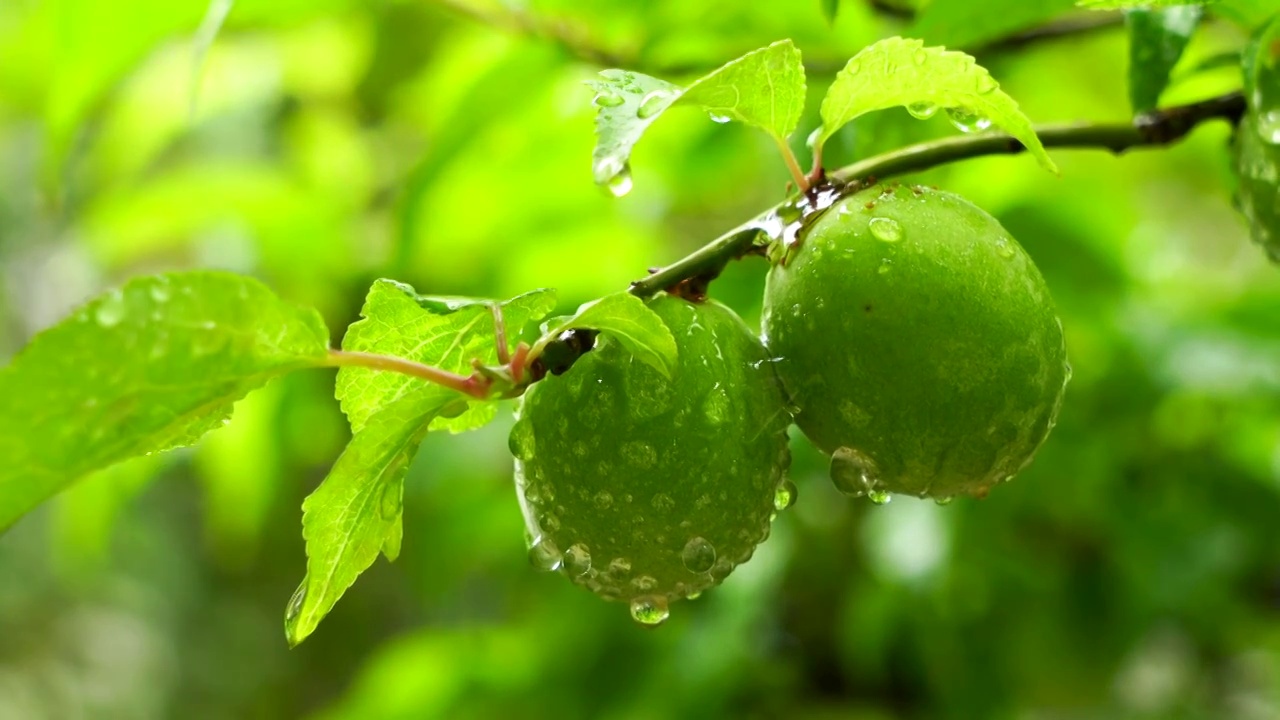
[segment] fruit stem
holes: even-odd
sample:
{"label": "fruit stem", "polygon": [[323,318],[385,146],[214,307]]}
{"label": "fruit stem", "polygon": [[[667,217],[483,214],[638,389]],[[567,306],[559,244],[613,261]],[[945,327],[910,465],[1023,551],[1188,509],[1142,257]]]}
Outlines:
{"label": "fruit stem", "polygon": [[478,373],[466,376],[451,372],[399,357],[362,352],[335,350],[328,351],[327,367],[361,367],[374,370],[395,372],[407,375],[449,388],[470,396],[483,399],[488,397],[492,381]]}
{"label": "fruit stem", "polygon": [[783,157],[789,171],[798,189],[802,192],[808,192],[810,185],[808,179],[802,170],[796,157],[787,142],[785,138],[775,135],[774,139]]}
{"label": "fruit stem", "polygon": [[[1142,115],[1127,123],[1075,123],[1038,126],[1035,130],[1046,148],[1105,149],[1117,154],[1136,148],[1168,145],[1179,141],[1204,122],[1220,118],[1237,125],[1245,110],[1243,93],[1235,92],[1186,105],[1169,107]],[[872,178],[885,178],[928,169],[959,160],[991,155],[1018,154],[1027,150],[1018,140],[1001,133],[982,133],[941,139],[916,144],[857,162],[828,174],[836,182],[845,183]],[[712,277],[730,261],[752,253],[756,249],[763,218],[778,208],[773,209],[719,237],[685,257],[631,284],[630,292],[641,297],[647,297],[692,278]],[[800,170],[788,148],[783,155],[789,158],[795,175]]]}

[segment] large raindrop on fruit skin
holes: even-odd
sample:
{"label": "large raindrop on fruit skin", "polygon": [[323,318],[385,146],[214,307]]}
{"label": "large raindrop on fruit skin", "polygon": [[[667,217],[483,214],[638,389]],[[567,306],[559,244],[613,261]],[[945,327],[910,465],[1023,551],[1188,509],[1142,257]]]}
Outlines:
{"label": "large raindrop on fruit skin", "polygon": [[531,387],[522,400],[510,444],[516,457],[516,488],[530,537],[535,539],[532,557],[536,567],[557,571],[606,599],[627,602],[636,621],[654,625],[665,619],[670,602],[696,594],[719,583],[767,537],[780,487],[795,492],[784,476],[789,460],[786,431],[790,421],[779,381],[760,341],[732,311],[713,301],[695,304],[663,293],[648,304],[664,320],[677,342],[680,358],[670,381],[605,336],[563,376],[549,376]]}
{"label": "large raindrop on fruit skin", "polygon": [[919,187],[873,187],[841,199],[808,226],[784,261],[771,268],[766,287],[764,329],[771,356],[780,357],[776,370],[799,409],[795,421],[811,441],[832,457],[832,479],[842,491],[884,503],[892,492],[946,499],[963,494],[980,496],[1027,465],[1055,422],[1068,374],[1063,333],[1045,282],[1027,254],[990,215],[958,196]]}

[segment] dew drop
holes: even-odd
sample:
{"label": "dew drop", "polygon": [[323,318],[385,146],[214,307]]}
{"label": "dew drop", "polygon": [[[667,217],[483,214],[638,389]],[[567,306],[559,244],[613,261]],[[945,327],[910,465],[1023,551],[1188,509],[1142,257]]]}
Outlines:
{"label": "dew drop", "polygon": [[103,298],[96,309],[94,317],[97,323],[105,328],[115,327],[124,317],[125,311],[123,296],[120,290],[115,290]]}
{"label": "dew drop", "polygon": [[947,116],[952,125],[961,131],[966,133],[982,131],[988,129],[991,125],[990,119],[969,111],[964,108],[949,108],[947,111]]}
{"label": "dew drop", "polygon": [[675,507],[675,501],[668,495],[664,493],[660,493],[653,496],[651,502],[654,508],[661,511],[668,511]]}
{"label": "dew drop", "polygon": [[701,537],[694,537],[687,542],[682,552],[682,560],[686,569],[693,573],[698,574],[709,572],[717,561],[715,547],[708,541]]}
{"label": "dew drop", "polygon": [[932,103],[923,102],[919,103],[913,103],[906,106],[908,113],[915,118],[923,120],[933,117],[938,112],[938,106]]}
{"label": "dew drop", "polygon": [[642,98],[636,113],[638,118],[645,119],[652,117],[664,109],[668,104],[669,92],[658,90],[649,93]]}
{"label": "dew drop", "polygon": [[533,541],[529,548],[529,558],[531,563],[536,569],[547,572],[556,571],[562,566],[563,557],[553,540],[540,536]]}
{"label": "dew drop", "polygon": [[785,479],[776,487],[774,498],[774,508],[779,511],[785,510],[793,505],[797,497],[797,489],[794,483],[790,479]]}
{"label": "dew drop", "polygon": [[643,442],[631,441],[622,445],[620,452],[628,464],[640,469],[650,469],[657,463],[657,454],[653,447]]}
{"label": "dew drop", "polygon": [[594,496],[593,501],[598,510],[607,510],[613,505],[613,497],[608,491],[600,491]]}
{"label": "dew drop", "polygon": [[881,275],[886,275],[891,271],[891,267],[892,263],[889,259],[882,259],[881,263],[876,272]]}
{"label": "dew drop", "polygon": [[701,597],[701,591],[697,591],[699,592],[694,592],[687,595],[686,598],[689,600],[696,600]]}
{"label": "dew drop", "polygon": [[616,557],[611,560],[608,569],[608,574],[615,578],[624,578],[630,575],[632,568],[630,560],[624,557]]}
{"label": "dew drop", "polygon": [[561,526],[558,516],[551,512],[544,512],[538,516],[539,527],[544,530],[554,532],[558,531]]}
{"label": "dew drop", "polygon": [[631,601],[630,608],[631,617],[637,622],[649,626],[656,626],[661,624],[669,618],[669,610],[667,601],[665,597],[654,595],[647,595],[635,598]]}
{"label": "dew drop", "polygon": [[858,450],[847,447],[840,447],[831,455],[830,476],[833,483],[839,491],[852,496],[859,496],[867,494],[875,489],[878,484],[878,469],[873,460]]}
{"label": "dew drop", "polygon": [[508,437],[508,444],[509,450],[514,457],[520,460],[527,461],[533,459],[535,444],[534,430],[531,422],[527,420],[516,421]]}
{"label": "dew drop", "polygon": [[588,573],[591,569],[592,562],[588,547],[581,543],[575,543],[566,550],[563,560],[564,568],[570,577],[580,577]]}
{"label": "dew drop", "polygon": [[636,590],[642,592],[646,592],[654,589],[658,585],[657,581],[654,577],[646,575],[641,575],[631,580],[631,586]]}
{"label": "dew drop", "polygon": [[872,490],[867,493],[867,498],[877,505],[887,505],[891,500],[891,496],[889,492],[881,490]]}
{"label": "dew drop", "polygon": [[625,100],[623,97],[610,91],[603,91],[596,95],[594,99],[594,104],[600,107],[616,107],[623,104]]}
{"label": "dew drop", "polygon": [[710,569],[710,574],[717,582],[722,581],[731,573],[735,564],[726,558],[719,558]]}
{"label": "dew drop", "polygon": [[625,197],[632,190],[633,182],[629,166],[625,166],[622,170],[608,179],[605,184],[610,193],[617,198]]}
{"label": "dew drop", "polygon": [[935,503],[940,506],[944,506],[948,505],[952,503],[955,497],[940,497],[935,499]]}
{"label": "dew drop", "polygon": [[724,124],[730,122],[731,118],[726,115],[720,115],[713,112],[708,113],[710,119],[714,122],[720,124]]}
{"label": "dew drop", "polygon": [[285,620],[286,624],[291,623],[297,619],[304,604],[307,594],[307,581],[304,577],[303,583],[299,586],[291,597],[286,607]]}
{"label": "dew drop", "polygon": [[904,234],[901,224],[891,218],[881,217],[875,217],[870,220],[868,228],[873,236],[879,240],[886,242],[897,242],[902,240]]}
{"label": "dew drop", "polygon": [[1003,259],[1010,260],[1014,258],[1017,253],[1011,243],[1006,238],[998,238],[995,242],[996,253]]}

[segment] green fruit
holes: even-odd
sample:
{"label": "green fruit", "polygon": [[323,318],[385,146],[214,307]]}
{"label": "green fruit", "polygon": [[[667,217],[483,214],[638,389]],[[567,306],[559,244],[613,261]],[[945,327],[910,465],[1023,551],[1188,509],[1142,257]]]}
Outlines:
{"label": "green fruit", "polygon": [[1235,156],[1239,182],[1237,201],[1241,211],[1249,221],[1252,238],[1262,246],[1272,261],[1280,262],[1280,110],[1277,109],[1273,127],[1267,127],[1265,136],[1259,125],[1261,119],[1254,113],[1247,113],[1242,119],[1235,137]]}
{"label": "green fruit", "polygon": [[1043,279],[1027,254],[990,215],[954,194],[900,186],[863,190],[836,202],[801,233],[798,247],[770,271],[766,287],[764,326],[769,353],[780,358],[776,369],[798,410],[796,422],[812,442],[832,456],[832,478],[843,491],[882,502],[893,492],[944,499],[963,494],[981,496],[1028,464],[1054,423],[1068,374],[1062,329]]}
{"label": "green fruit", "polygon": [[679,345],[679,363],[669,381],[605,336],[563,376],[548,376],[525,394],[509,443],[516,458],[516,485],[531,541],[531,560],[542,569],[557,570],[606,599],[630,601],[634,618],[647,624],[665,620],[668,601],[696,594],[720,582],[768,536],[776,498],[794,492],[784,474],[789,461],[786,430],[790,422],[779,383],[761,343],[732,311],[714,302],[696,304],[663,294],[648,303],[669,327]]}

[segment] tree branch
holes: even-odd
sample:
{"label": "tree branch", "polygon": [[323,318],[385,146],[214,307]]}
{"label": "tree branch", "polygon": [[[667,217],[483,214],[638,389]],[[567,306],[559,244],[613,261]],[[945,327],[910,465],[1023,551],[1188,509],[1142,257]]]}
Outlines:
{"label": "tree branch", "polygon": [[[1217,118],[1237,124],[1246,109],[1242,93],[1232,93],[1191,104],[1171,107],[1142,115],[1127,123],[1099,124],[1093,122],[1038,126],[1037,133],[1046,148],[1104,149],[1119,154],[1132,149],[1168,145],[1181,140],[1200,124]],[[984,133],[952,137],[916,144],[857,162],[830,173],[829,177],[843,184],[887,178],[928,169],[959,160],[983,156],[1022,153],[1027,149],[1016,139],[1001,133]],[[729,262],[755,252],[766,213],[719,237],[693,253],[631,284],[630,292],[645,297],[689,281],[713,279]]]}

